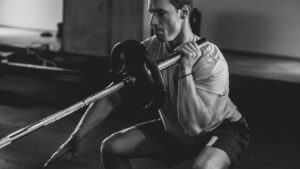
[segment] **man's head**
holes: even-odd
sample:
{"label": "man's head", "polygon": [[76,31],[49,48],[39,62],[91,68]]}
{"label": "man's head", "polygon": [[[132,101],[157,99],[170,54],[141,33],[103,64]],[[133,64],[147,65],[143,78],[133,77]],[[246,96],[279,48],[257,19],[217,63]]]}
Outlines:
{"label": "man's head", "polygon": [[189,5],[189,6],[192,10],[193,6],[193,1],[191,0],[170,0],[170,3],[173,4],[176,9],[182,9],[185,5]]}
{"label": "man's head", "polygon": [[150,24],[153,28],[155,34],[159,40],[164,41],[171,41],[173,40],[181,34],[179,33],[182,33],[186,30],[182,30],[187,27],[186,26],[185,24],[189,24],[189,16],[192,9],[192,0],[148,0],[148,9],[151,14]]}

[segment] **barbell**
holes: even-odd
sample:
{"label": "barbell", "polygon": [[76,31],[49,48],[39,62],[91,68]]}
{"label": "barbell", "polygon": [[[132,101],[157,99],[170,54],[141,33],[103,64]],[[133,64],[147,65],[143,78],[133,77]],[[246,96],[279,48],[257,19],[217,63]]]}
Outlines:
{"label": "barbell", "polygon": [[[0,149],[9,145],[15,141],[21,138],[61,119],[94,102],[106,96],[118,91],[120,92],[121,96],[143,109],[156,110],[160,108],[163,105],[166,92],[161,73],[161,71],[171,66],[176,64],[181,57],[181,55],[175,52],[168,56],[160,59],[156,62],[150,58],[148,53],[143,45],[139,42],[132,40],[127,40],[118,43],[114,46],[110,55],[110,72],[113,78],[113,82],[106,88],[72,105],[49,116],[16,131],[8,135],[0,140]],[[199,45],[199,48],[204,48],[209,44],[205,38],[203,38],[195,42]],[[144,97],[140,97],[142,92]]]}

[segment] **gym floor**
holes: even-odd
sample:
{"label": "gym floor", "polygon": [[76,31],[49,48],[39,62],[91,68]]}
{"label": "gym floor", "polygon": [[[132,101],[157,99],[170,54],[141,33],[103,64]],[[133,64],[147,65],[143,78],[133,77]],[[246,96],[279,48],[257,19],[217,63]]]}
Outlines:
{"label": "gym floor", "polygon": [[[300,165],[299,124],[298,103],[300,91],[300,84],[296,83],[261,79],[244,76],[233,75],[231,78],[231,98],[236,103],[240,110],[247,118],[252,129],[252,141],[248,150],[237,166],[237,169],[299,169]],[[80,99],[90,95],[84,89],[90,87],[87,85],[35,78],[6,75],[0,79],[0,136],[1,138],[14,131],[39,120],[73,104]],[[74,128],[83,113],[84,109],[68,117],[46,127],[23,138],[0,150],[0,165],[1,169],[41,169],[43,164],[58,147],[67,138]],[[132,117],[126,119],[127,115],[123,113],[114,112],[116,113],[110,117],[83,141],[79,155],[76,159],[65,157],[56,161],[50,168],[57,169],[101,169],[103,167],[100,161],[99,151],[99,147],[102,140],[111,133],[132,124]],[[153,160],[139,159],[131,160],[134,168],[149,169],[164,169],[165,167],[158,162]],[[191,160],[172,167],[176,169],[191,167]]]}

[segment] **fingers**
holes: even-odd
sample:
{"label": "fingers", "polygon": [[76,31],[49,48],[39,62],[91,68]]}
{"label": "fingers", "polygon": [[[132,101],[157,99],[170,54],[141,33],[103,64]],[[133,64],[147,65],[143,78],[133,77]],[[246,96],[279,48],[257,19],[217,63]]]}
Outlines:
{"label": "fingers", "polygon": [[182,57],[180,62],[184,68],[191,68],[201,56],[202,54],[202,53],[199,46],[195,43],[197,42],[188,42],[186,43],[185,43],[176,48],[175,51],[181,53]]}
{"label": "fingers", "polygon": [[189,50],[191,55],[189,56],[195,58],[196,58],[200,57],[201,53],[201,51],[198,46],[195,42],[189,42],[188,44],[187,42],[186,49]]}
{"label": "fingers", "polygon": [[179,46],[175,49],[175,51],[180,53],[184,55],[184,56],[191,57],[197,57],[201,56],[201,51],[199,47],[196,43],[197,42],[188,42],[186,43],[185,43]]}
{"label": "fingers", "polygon": [[189,49],[186,49],[189,47],[185,47],[181,49],[181,52],[184,56],[191,57],[195,56],[195,53]]}

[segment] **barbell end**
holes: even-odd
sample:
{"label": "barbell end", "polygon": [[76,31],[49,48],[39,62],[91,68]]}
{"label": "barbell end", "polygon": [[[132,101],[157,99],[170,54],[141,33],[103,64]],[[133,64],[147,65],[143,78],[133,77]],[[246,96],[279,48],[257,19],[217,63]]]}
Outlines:
{"label": "barbell end", "polygon": [[0,140],[0,149],[1,149],[11,144],[12,142],[11,138],[10,137],[6,137]]}

